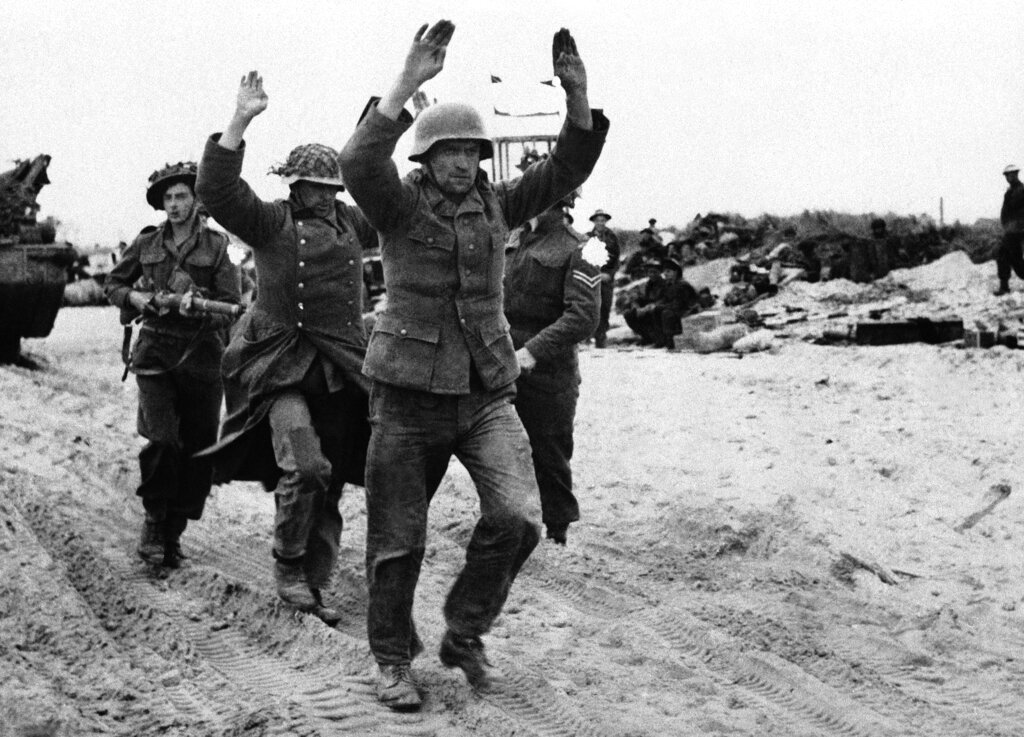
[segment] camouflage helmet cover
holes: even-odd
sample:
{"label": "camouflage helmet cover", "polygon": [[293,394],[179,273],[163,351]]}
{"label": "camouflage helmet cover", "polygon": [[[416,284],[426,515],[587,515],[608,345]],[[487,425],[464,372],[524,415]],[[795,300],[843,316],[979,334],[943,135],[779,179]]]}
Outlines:
{"label": "camouflage helmet cover", "polygon": [[295,147],[289,154],[285,162],[270,169],[269,173],[281,176],[287,186],[301,180],[344,188],[341,172],[338,152],[332,148],[321,144],[309,143]]}
{"label": "camouflage helmet cover", "polygon": [[181,183],[187,184],[194,194],[197,176],[197,163],[190,161],[186,161],[173,164],[168,163],[164,167],[153,172],[148,179],[146,194],[146,201],[156,210],[164,210],[163,196],[167,189],[174,184]]}
{"label": "camouflage helmet cover", "polygon": [[482,117],[476,109],[466,103],[454,102],[447,102],[433,105],[424,110],[418,117],[414,134],[413,150],[408,159],[420,163],[435,143],[446,140],[477,140],[480,144],[480,161],[493,157],[493,147],[484,125]]}

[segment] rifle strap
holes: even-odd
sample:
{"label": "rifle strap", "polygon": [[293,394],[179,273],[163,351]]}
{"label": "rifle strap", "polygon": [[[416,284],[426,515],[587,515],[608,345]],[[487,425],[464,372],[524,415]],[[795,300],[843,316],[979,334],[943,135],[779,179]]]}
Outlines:
{"label": "rifle strap", "polygon": [[[196,351],[203,337],[206,333],[205,327],[208,320],[204,317],[203,322],[193,335],[178,361],[174,365],[167,368],[139,369],[132,369],[132,373],[143,376],[157,376],[172,372],[183,365]],[[129,363],[126,363],[123,381],[131,368],[129,356]],[[126,326],[126,332],[130,337],[130,326]]]}
{"label": "rifle strap", "polygon": [[129,372],[131,355],[131,345],[133,329],[131,321],[124,326],[123,340],[121,350],[121,355],[124,366],[124,370],[121,379],[122,383],[125,381]]}

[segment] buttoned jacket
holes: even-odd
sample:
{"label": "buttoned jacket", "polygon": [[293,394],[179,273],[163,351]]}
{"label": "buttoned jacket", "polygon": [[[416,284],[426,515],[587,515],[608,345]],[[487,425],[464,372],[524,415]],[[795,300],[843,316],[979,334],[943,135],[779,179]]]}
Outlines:
{"label": "buttoned jacket", "polygon": [[386,311],[378,317],[367,351],[364,373],[376,381],[441,394],[469,394],[471,373],[475,371],[485,389],[492,390],[512,383],[520,373],[507,322],[503,314],[502,287],[504,247],[509,231],[545,209],[586,181],[601,151],[608,125],[601,111],[593,111],[594,131],[585,131],[567,121],[549,158],[530,167],[519,179],[492,184],[481,170],[468,194],[458,204],[443,194],[422,166],[400,180],[392,157],[397,141],[413,121],[405,110],[397,122],[383,117],[373,105],[341,153],[342,174],[351,194],[380,235],[387,303]]}
{"label": "buttoned jacket", "polygon": [[253,398],[299,383],[317,355],[325,356],[329,384],[334,390],[347,380],[366,386],[361,374],[366,338],[362,320],[362,249],[376,246],[377,236],[358,209],[336,200],[333,212],[325,218],[305,209],[295,200],[261,201],[240,176],[245,144],[233,152],[219,145],[215,135],[208,140],[199,169],[196,192],[215,220],[252,247],[258,280],[255,301],[237,328],[223,360],[224,375],[239,379]]}

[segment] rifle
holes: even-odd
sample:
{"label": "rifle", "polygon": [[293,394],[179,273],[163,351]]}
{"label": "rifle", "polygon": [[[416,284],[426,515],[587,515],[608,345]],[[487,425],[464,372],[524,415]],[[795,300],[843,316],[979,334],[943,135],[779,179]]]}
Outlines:
{"label": "rifle", "polygon": [[191,292],[182,294],[163,292],[157,292],[152,296],[151,303],[162,315],[175,310],[184,315],[196,314],[203,315],[223,315],[234,318],[241,316],[247,308],[243,305],[202,298]]}
{"label": "rifle", "polygon": [[[247,310],[244,305],[208,299],[196,296],[195,292],[187,292],[183,294],[164,292],[157,292],[152,294],[148,304],[161,315],[165,315],[175,309],[183,315],[196,315],[200,316],[219,315],[236,318],[242,315]],[[124,308],[121,316],[124,324],[124,333],[122,347],[122,359],[125,365],[122,381],[126,379],[129,372],[132,349],[132,317],[124,322]],[[192,353],[201,334],[197,332],[179,361],[174,368],[182,364]]]}

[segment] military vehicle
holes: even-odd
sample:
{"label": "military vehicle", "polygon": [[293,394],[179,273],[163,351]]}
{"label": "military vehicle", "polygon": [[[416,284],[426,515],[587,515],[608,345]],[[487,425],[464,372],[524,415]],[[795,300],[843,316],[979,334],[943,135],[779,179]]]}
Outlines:
{"label": "military vehicle", "polygon": [[52,158],[48,155],[42,154],[33,159],[16,161],[13,169],[0,173],[0,363],[19,362],[21,337],[44,337],[49,335],[61,304],[67,279],[67,268],[77,257],[71,244],[55,242],[55,230],[52,224],[36,222],[39,206],[36,200],[41,188],[49,183],[47,168]]}

